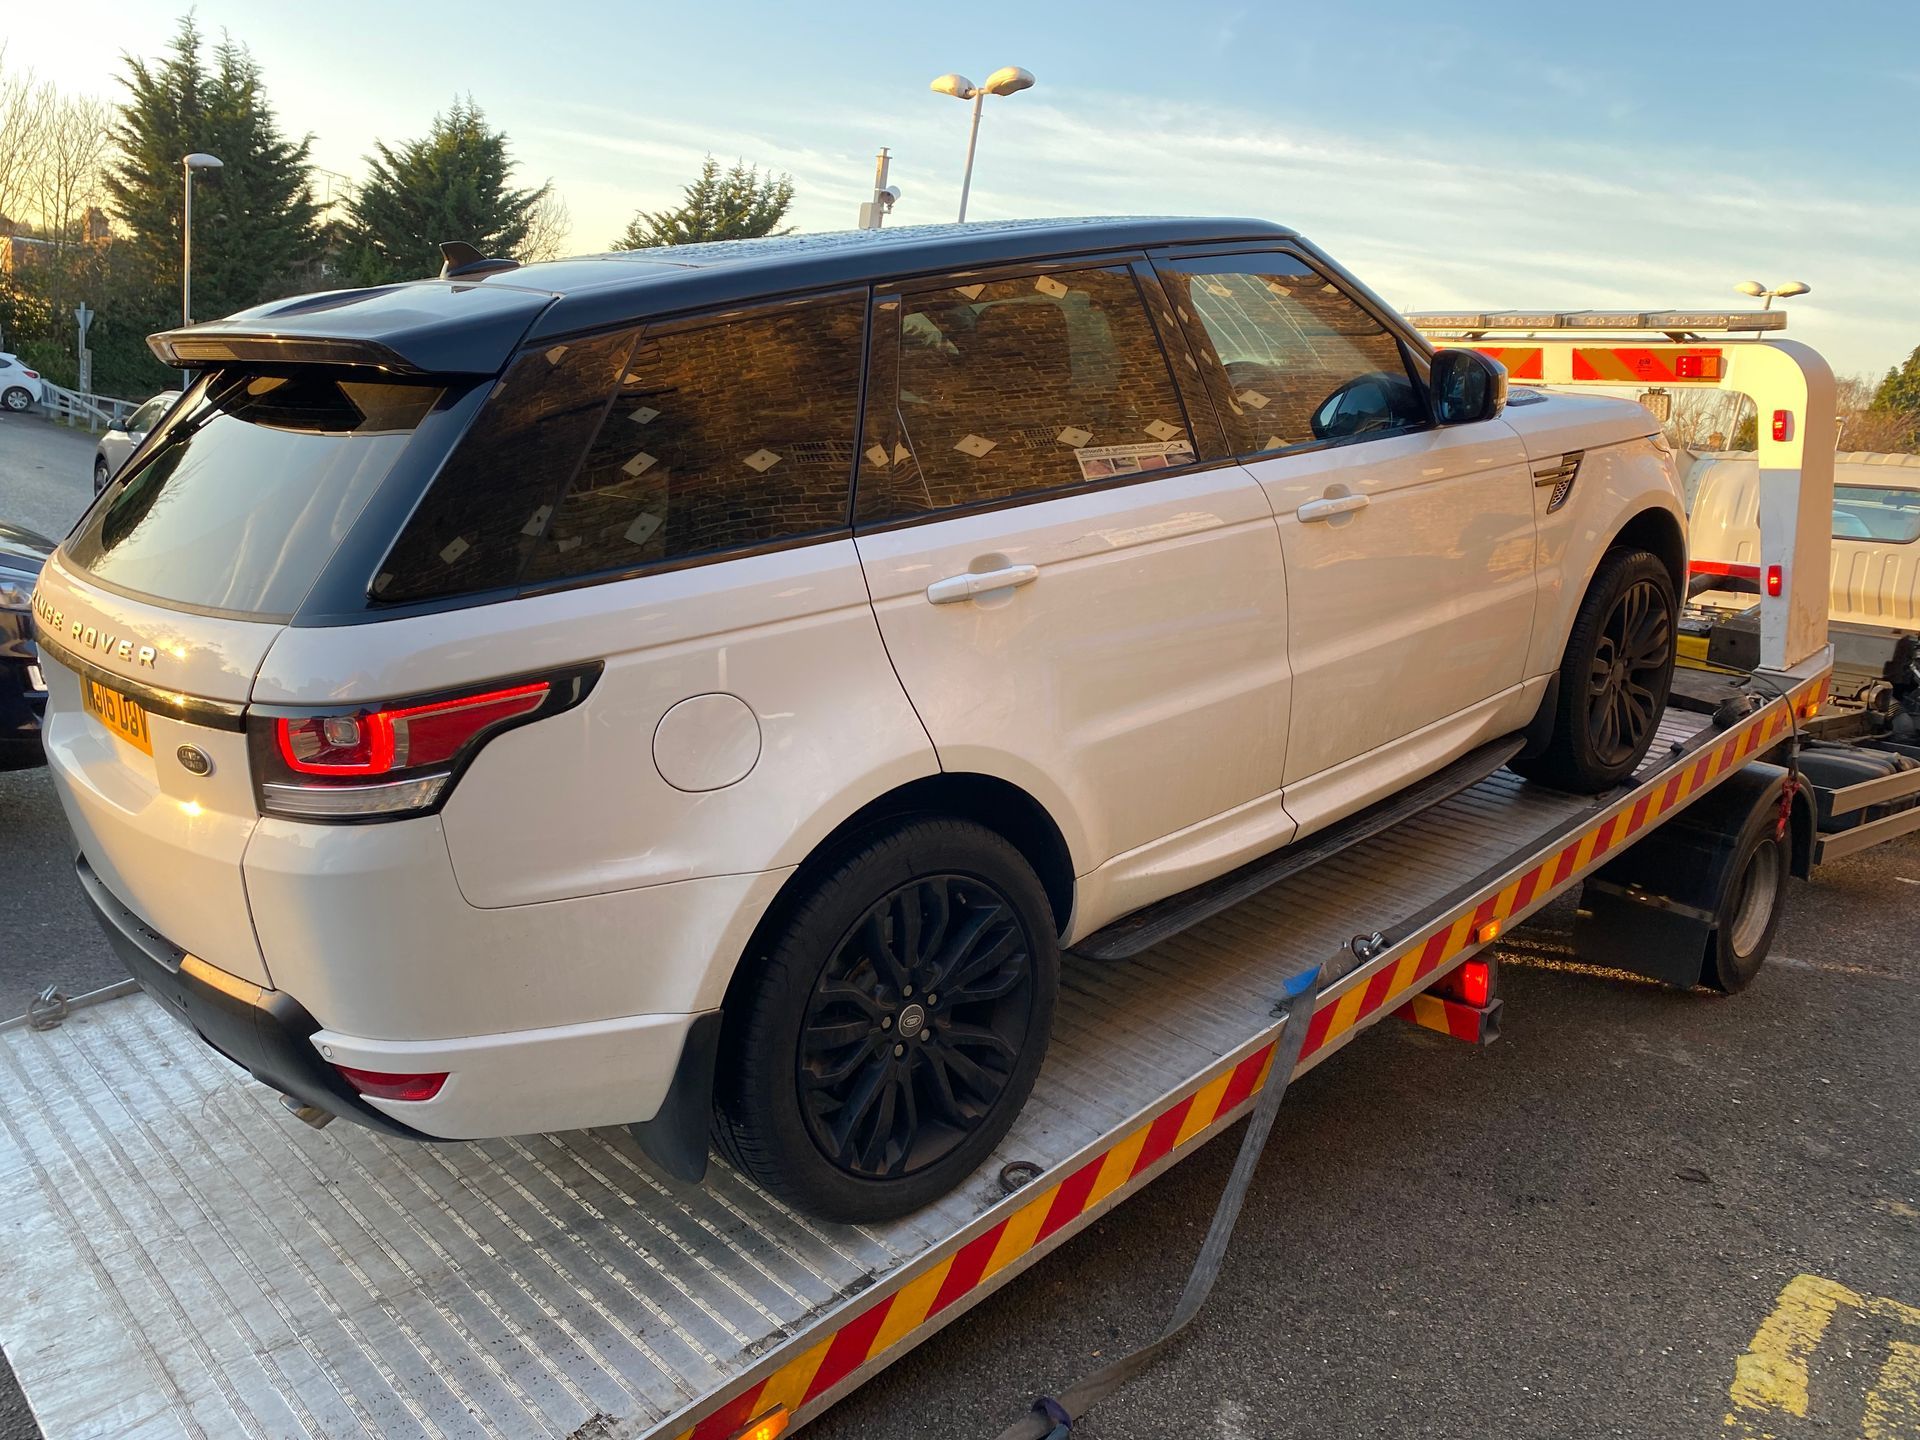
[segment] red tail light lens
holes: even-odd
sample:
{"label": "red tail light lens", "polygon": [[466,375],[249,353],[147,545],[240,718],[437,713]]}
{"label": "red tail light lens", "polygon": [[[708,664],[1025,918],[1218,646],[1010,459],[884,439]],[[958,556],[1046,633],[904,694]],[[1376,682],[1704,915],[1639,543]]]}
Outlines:
{"label": "red tail light lens", "polygon": [[421,1101],[433,1099],[440,1091],[448,1077],[448,1072],[418,1073],[396,1073],[369,1071],[336,1064],[335,1068],[363,1097],[402,1101]]}
{"label": "red tail light lens", "polygon": [[1481,959],[1474,959],[1466,962],[1436,987],[1443,996],[1475,1008],[1483,1008],[1488,1004],[1492,994],[1493,974],[1491,962]]}
{"label": "red tail light lens", "polygon": [[436,808],[472,757],[499,731],[571,708],[588,694],[600,670],[597,665],[463,694],[379,704],[332,712],[256,710],[250,723],[256,790],[262,812],[306,819],[367,820],[422,813]]}
{"label": "red tail light lens", "polygon": [[538,710],[548,699],[550,685],[544,681],[429,704],[340,715],[277,719],[276,736],[281,756],[292,770],[299,774],[375,776],[408,767],[444,763],[457,755],[464,745],[497,724]]}

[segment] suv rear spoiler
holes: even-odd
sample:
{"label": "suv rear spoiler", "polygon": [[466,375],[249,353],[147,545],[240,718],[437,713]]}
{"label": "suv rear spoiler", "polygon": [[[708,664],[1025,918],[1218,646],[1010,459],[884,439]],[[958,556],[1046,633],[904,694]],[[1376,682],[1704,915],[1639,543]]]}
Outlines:
{"label": "suv rear spoiler", "polygon": [[336,291],[273,302],[211,322],[150,335],[148,345],[159,361],[171,367],[190,368],[232,363],[338,365],[376,368],[389,374],[490,375],[502,369],[534,321],[555,299],[552,293],[487,279],[413,282],[367,289]]}

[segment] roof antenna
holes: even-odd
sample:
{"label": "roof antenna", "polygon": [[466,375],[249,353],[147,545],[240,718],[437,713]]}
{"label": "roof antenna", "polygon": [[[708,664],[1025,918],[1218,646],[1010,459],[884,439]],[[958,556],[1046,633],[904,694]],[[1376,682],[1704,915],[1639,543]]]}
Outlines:
{"label": "roof antenna", "polygon": [[504,257],[486,257],[472,244],[462,241],[440,242],[443,262],[440,278],[447,279],[519,268],[519,261]]}

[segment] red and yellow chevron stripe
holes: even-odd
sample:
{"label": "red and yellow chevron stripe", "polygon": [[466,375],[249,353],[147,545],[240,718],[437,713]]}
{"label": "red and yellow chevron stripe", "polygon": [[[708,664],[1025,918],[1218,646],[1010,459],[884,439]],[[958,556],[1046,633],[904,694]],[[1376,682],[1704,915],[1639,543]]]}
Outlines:
{"label": "red and yellow chevron stripe", "polygon": [[1115,1192],[1177,1148],[1229,1118],[1261,1088],[1271,1067],[1275,1041],[1271,1040],[1080,1166],[999,1222],[844,1322],[836,1331],[683,1432],[678,1440],[725,1440],[753,1420],[781,1406],[797,1411],[870,1360],[877,1358],[1020,1257],[1083,1218]]}
{"label": "red and yellow chevron stripe", "polygon": [[[1264,1086],[1278,1037],[1267,1036],[1263,1043],[990,1226],[851,1314],[830,1333],[676,1433],[675,1440],[727,1440],[752,1422],[780,1408],[797,1413],[864,1366],[912,1340],[918,1330],[1019,1260],[1087,1219],[1118,1192],[1179,1147],[1228,1122]],[[1787,707],[1775,702],[1628,805],[1624,804],[1483,899],[1438,922],[1364,980],[1319,1004],[1309,1023],[1298,1075],[1379,1016],[1405,1006],[1442,969],[1479,944],[1483,926],[1527,910],[1585,871],[1651,823],[1784,735],[1790,722]],[[1811,714],[1826,694],[1824,678],[1794,695],[1800,713]]]}
{"label": "red and yellow chevron stripe", "polygon": [[1574,381],[1615,382],[1624,384],[1697,382],[1717,383],[1723,376],[1724,356],[1720,348],[1692,346],[1586,346],[1573,348],[1570,372]]}
{"label": "red and yellow chevron stripe", "polygon": [[1476,346],[1480,352],[1501,363],[1507,370],[1511,379],[1519,381],[1542,380],[1544,373],[1543,349],[1539,347],[1508,347]]}

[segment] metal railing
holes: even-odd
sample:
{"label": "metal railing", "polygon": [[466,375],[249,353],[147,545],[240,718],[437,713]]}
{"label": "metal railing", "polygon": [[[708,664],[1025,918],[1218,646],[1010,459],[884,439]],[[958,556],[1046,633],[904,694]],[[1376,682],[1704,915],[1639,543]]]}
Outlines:
{"label": "metal railing", "polygon": [[80,392],[55,385],[43,379],[44,394],[43,407],[54,421],[76,427],[84,422],[91,433],[96,433],[103,426],[110,428],[117,426],[142,402]]}

